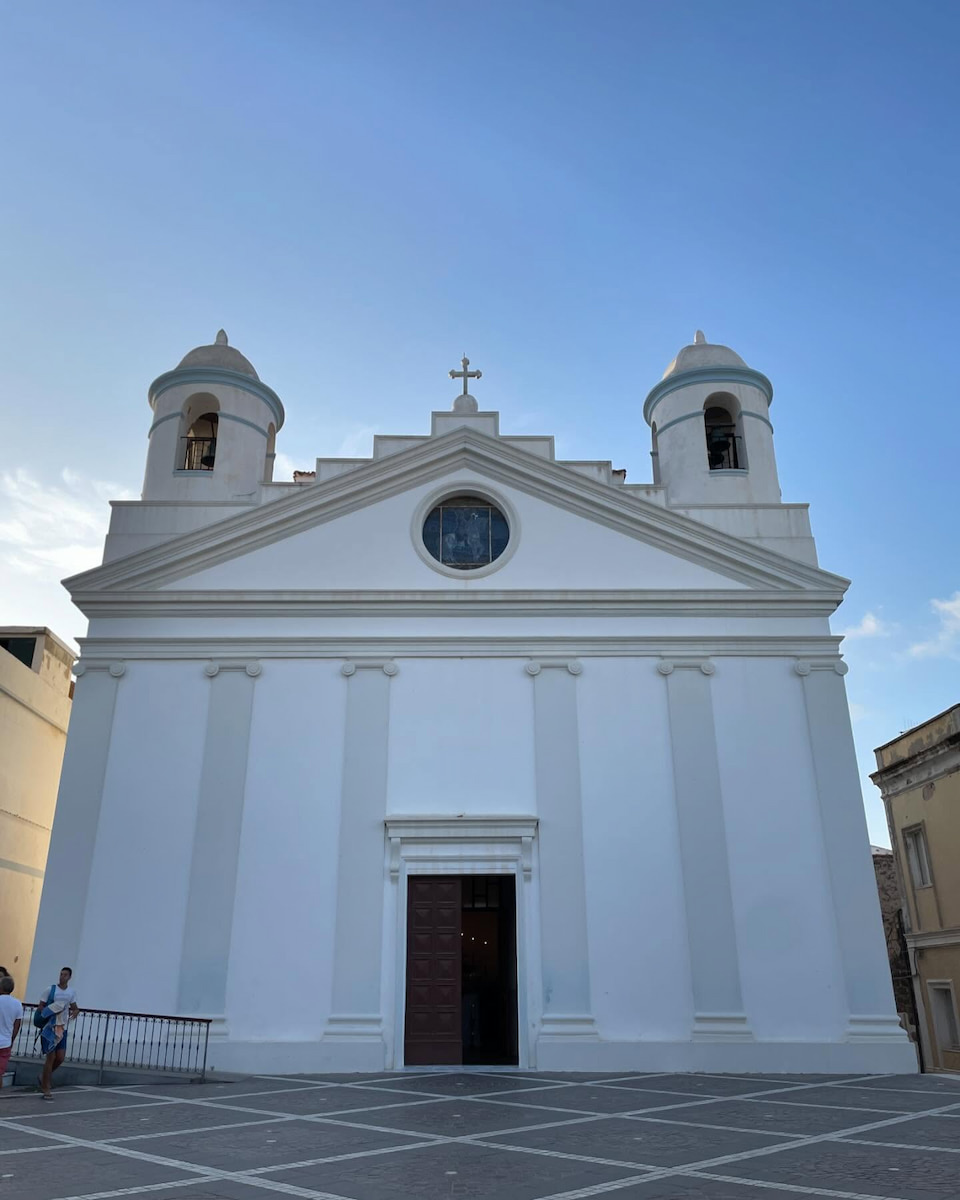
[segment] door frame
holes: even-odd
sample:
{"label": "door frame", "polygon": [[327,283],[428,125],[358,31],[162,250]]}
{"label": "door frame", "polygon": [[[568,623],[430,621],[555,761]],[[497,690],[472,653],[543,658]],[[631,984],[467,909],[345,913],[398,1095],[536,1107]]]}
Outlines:
{"label": "door frame", "polygon": [[383,992],[386,1003],[393,1005],[393,1014],[385,1013],[386,1068],[403,1068],[406,982],[408,880],[412,875],[479,876],[511,875],[515,880],[516,912],[518,1067],[529,1069],[535,1067],[531,1029],[538,1024],[540,1015],[539,891],[534,850],[538,822],[536,817],[501,816],[493,817],[389,817],[385,820],[387,873],[384,934],[395,946],[385,945]]}

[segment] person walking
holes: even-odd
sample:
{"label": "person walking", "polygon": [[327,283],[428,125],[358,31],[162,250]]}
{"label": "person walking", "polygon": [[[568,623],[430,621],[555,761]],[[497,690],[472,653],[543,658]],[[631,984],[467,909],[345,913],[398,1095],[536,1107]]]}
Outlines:
{"label": "person walking", "polygon": [[69,966],[60,970],[58,985],[52,985],[39,1004],[39,1015],[43,1020],[40,1032],[41,1047],[45,1055],[43,1068],[38,1080],[44,1100],[52,1100],[52,1076],[64,1061],[66,1051],[68,1022],[79,1014],[75,989],[71,986],[72,970]]}
{"label": "person walking", "polygon": [[23,1013],[23,1004],[12,995],[15,985],[13,978],[5,973],[0,979],[0,1081],[6,1071],[14,1044],[20,1031]]}

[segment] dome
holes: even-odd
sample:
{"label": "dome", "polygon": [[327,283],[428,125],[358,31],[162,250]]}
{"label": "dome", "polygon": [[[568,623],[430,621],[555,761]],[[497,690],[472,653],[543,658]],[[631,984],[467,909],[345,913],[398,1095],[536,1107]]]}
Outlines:
{"label": "dome", "polygon": [[662,380],[688,371],[713,367],[748,367],[743,359],[730,348],[719,344],[711,344],[706,341],[703,333],[697,330],[694,343],[682,348],[663,374]]}
{"label": "dome", "polygon": [[206,367],[224,369],[243,374],[259,381],[259,376],[250,362],[237,350],[229,345],[225,331],[220,329],[213,344],[197,347],[184,356],[178,365],[177,369],[192,367]]}

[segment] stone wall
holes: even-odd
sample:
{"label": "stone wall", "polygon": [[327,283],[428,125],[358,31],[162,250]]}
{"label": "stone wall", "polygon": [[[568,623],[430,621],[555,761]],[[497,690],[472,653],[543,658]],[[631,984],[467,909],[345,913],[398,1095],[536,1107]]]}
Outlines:
{"label": "stone wall", "polygon": [[907,1013],[912,1030],[916,1029],[916,1016],[909,959],[903,929],[901,910],[902,903],[893,853],[885,848],[872,847],[874,867],[897,1009],[898,1013]]}

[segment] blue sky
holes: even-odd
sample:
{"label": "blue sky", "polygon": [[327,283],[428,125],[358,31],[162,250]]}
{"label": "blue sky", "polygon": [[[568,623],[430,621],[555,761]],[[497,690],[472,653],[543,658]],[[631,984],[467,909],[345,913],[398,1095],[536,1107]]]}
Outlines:
{"label": "blue sky", "polygon": [[[823,566],[855,580],[834,627],[853,631],[845,646],[858,747],[866,771],[873,747],[960,699],[960,568],[957,551],[958,142],[960,8],[943,3],[588,0],[325,2],[222,0],[3,4],[3,181],[0,185],[0,338],[4,367],[0,453],[0,621],[49,624],[68,637],[84,630],[56,580],[96,561],[110,497],[137,494],[143,474],[149,381],[223,326],[287,405],[281,463],[308,468],[318,454],[367,453],[372,432],[420,432],[453,395],[446,373],[465,350],[483,371],[482,404],[500,409],[504,431],[556,433],[561,457],[613,458],[633,482],[650,479],[643,397],[698,326],[773,378],[777,453],[785,501],[809,501]],[[864,782],[872,839],[886,841],[880,804]]]}

